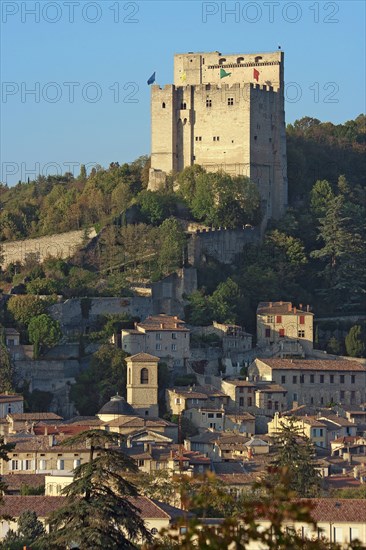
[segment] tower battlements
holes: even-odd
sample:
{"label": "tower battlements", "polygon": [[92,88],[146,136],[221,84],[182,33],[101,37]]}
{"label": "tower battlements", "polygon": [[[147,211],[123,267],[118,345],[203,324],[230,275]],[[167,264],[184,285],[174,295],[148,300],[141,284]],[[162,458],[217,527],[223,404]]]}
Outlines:
{"label": "tower battlements", "polygon": [[149,188],[154,189],[161,185],[168,173],[182,171],[185,167],[200,164],[209,171],[223,170],[232,175],[246,174],[257,185],[266,208],[265,215],[266,219],[281,216],[287,204],[286,144],[284,108],[284,55],[281,50],[273,53],[253,54],[222,54],[218,52],[178,54],[174,56],[174,83],[161,87],[157,85],[151,87],[152,149]]}

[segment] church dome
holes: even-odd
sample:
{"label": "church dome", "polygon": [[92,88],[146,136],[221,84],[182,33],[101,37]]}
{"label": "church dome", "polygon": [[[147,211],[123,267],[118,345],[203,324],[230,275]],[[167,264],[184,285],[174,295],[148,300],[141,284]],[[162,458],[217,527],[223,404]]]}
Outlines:
{"label": "church dome", "polygon": [[119,415],[136,416],[136,413],[131,405],[121,396],[117,394],[117,395],[111,397],[109,402],[103,405],[103,407],[98,411],[97,415]]}

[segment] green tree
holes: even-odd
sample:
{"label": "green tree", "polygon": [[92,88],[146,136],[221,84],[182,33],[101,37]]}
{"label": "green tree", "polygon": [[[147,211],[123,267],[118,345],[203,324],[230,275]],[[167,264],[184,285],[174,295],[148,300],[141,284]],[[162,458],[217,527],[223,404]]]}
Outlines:
{"label": "green tree", "polygon": [[128,498],[138,495],[134,485],[125,479],[124,472],[137,472],[137,465],[120,450],[121,436],[108,433],[103,430],[89,430],[64,441],[67,445],[88,445],[90,449],[89,461],[77,467],[74,471],[74,481],[62,490],[65,497],[65,505],[51,515],[49,519],[50,533],[43,538],[43,544],[49,548],[63,549],[73,543],[77,543],[80,550],[98,549],[103,550],[107,549],[112,550],[135,549],[138,537],[146,541],[151,541],[151,536],[139,514],[137,509]]}
{"label": "green tree", "polygon": [[28,510],[21,514],[18,520],[18,532],[19,536],[25,540],[29,545],[33,543],[36,539],[44,534],[45,530],[42,522],[38,520],[36,513]]}
{"label": "green tree", "polygon": [[207,296],[205,296],[203,292],[198,290],[188,296],[188,303],[185,309],[185,313],[188,321],[192,324],[198,326],[203,326],[210,325],[213,319],[213,315],[212,308]]}
{"label": "green tree", "polygon": [[176,270],[182,265],[184,252],[185,240],[185,235],[181,225],[176,219],[171,218],[164,221],[159,228],[160,240],[161,244],[158,261],[159,263],[159,268],[163,275],[166,275]]}
{"label": "green tree", "polygon": [[242,297],[240,289],[237,283],[230,278],[229,278],[224,282],[219,284],[217,288],[212,295],[209,300],[215,320],[226,323],[235,323],[237,319]]}
{"label": "green tree", "polygon": [[32,318],[44,314],[50,305],[56,301],[52,298],[48,299],[42,299],[36,296],[28,295],[19,295],[11,297],[7,304],[7,309],[21,328],[27,327]]}
{"label": "green tree", "polygon": [[341,345],[338,339],[333,336],[330,339],[328,342],[327,347],[327,351],[332,354],[339,355],[341,352]]}
{"label": "green tree", "polygon": [[312,212],[316,218],[322,218],[326,213],[329,206],[331,202],[334,198],[334,194],[332,188],[330,184],[327,180],[317,180],[310,192],[310,204]]}
{"label": "green tree", "polygon": [[6,347],[3,343],[0,343],[0,393],[4,393],[8,392],[10,393],[14,392],[13,381],[13,367],[11,361],[10,356]]}
{"label": "green tree", "polygon": [[362,329],[361,325],[354,325],[349,331],[345,338],[345,343],[347,355],[353,357],[364,357],[366,349],[365,339],[365,330]]}
{"label": "green tree", "polygon": [[127,379],[126,374],[126,364],[125,360],[126,354],[121,350],[110,344],[104,344],[93,355],[89,367],[76,376],[76,383],[71,386],[70,399],[74,402],[79,414],[84,415],[93,415],[117,392],[121,395],[125,395]]}
{"label": "green tree", "polygon": [[36,360],[45,347],[51,347],[57,344],[60,340],[62,336],[60,325],[59,321],[54,320],[48,314],[45,314],[33,317],[30,321],[28,327],[29,341],[34,344],[33,355]]}
{"label": "green tree", "polygon": [[276,483],[276,479],[282,475],[283,469],[286,469],[289,481],[289,488],[301,497],[314,497],[318,495],[320,488],[320,476],[316,468],[314,447],[310,440],[306,437],[296,425],[296,418],[290,417],[286,423],[280,422],[280,428],[274,438],[276,450],[276,456],[272,463],[272,467],[269,473],[269,478],[271,482]]}

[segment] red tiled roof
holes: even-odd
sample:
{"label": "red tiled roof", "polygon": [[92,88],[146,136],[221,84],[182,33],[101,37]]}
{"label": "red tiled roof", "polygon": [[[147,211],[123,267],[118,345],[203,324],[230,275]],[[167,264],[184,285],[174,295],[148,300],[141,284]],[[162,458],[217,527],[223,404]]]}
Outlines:
{"label": "red tiled roof", "polygon": [[19,473],[15,474],[10,474],[2,476],[2,481],[6,484],[7,488],[6,491],[15,491],[20,489],[22,485],[27,485],[33,487],[38,487],[45,484],[45,474],[22,474]]}
{"label": "red tiled roof", "polygon": [[[0,506],[0,514],[11,516],[17,518],[25,511],[29,510],[35,512],[39,518],[45,518],[65,504],[65,497],[47,496],[19,496],[5,495]],[[148,497],[129,497],[130,502],[140,510],[139,514],[144,519],[171,519],[183,515],[185,512],[179,509],[149,498]]]}
{"label": "red tiled roof", "polygon": [[317,499],[302,499],[302,502],[311,502],[314,506],[311,514],[316,522],[343,522],[352,523],[359,522],[366,523],[366,499],[347,499],[325,498],[321,498]]}
{"label": "red tiled roof", "polygon": [[18,518],[26,510],[33,511],[37,514],[38,518],[44,518],[54,511],[61,507],[65,502],[64,497],[48,496],[32,496],[4,495],[0,504],[0,515],[6,515]]}
{"label": "red tiled roof", "polygon": [[162,315],[150,316],[142,322],[138,323],[137,327],[140,327],[146,331],[181,331],[190,332],[185,326],[185,322],[175,316]]}
{"label": "red tiled roof", "polygon": [[322,370],[329,371],[361,371],[366,372],[366,366],[355,361],[347,360],[333,360],[323,359],[319,360],[315,359],[289,359],[271,358],[269,359],[260,359],[258,360],[267,365],[274,370],[288,369],[291,370],[302,370],[307,371],[314,370],[318,371]]}
{"label": "red tiled roof", "polygon": [[1,394],[0,395],[0,402],[8,402],[23,401],[24,399],[22,395],[12,394],[7,394],[3,393]]}
{"label": "red tiled roof", "polygon": [[9,413],[8,415],[12,420],[17,421],[30,421],[53,420],[62,420],[62,417],[54,413],[50,412],[34,412],[32,413],[16,413],[18,414]]}
{"label": "red tiled roof", "polygon": [[313,315],[313,313],[303,310],[298,308],[292,307],[292,302],[286,302],[280,301],[278,302],[259,302],[257,310],[257,314],[261,315],[266,314],[270,314],[277,315],[275,314],[290,315]]}
{"label": "red tiled roof", "polygon": [[222,381],[239,387],[246,386],[250,387],[254,387],[255,385],[254,383],[246,380],[240,380],[236,379],[228,380],[230,379],[226,379]]}

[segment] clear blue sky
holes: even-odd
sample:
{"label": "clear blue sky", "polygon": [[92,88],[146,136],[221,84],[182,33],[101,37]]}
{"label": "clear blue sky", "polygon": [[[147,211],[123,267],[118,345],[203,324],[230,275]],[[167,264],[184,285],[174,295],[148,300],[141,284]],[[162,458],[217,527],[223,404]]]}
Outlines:
{"label": "clear blue sky", "polygon": [[[285,79],[287,83],[286,121],[291,122],[306,115],[335,123],[345,122],[365,111],[365,5],[364,1],[328,2],[309,1],[289,2],[284,1],[252,2],[148,1],[136,2],[112,0],[95,1],[1,1],[1,39],[1,180],[11,184],[27,177],[33,178],[32,170],[55,173],[48,163],[56,163],[64,173],[68,163],[97,163],[107,167],[111,161],[128,162],[150,151],[150,90],[146,83],[149,76],[156,70],[157,83],[163,85],[173,81],[173,55],[178,52],[219,50],[224,53],[236,53],[274,51],[280,44],[285,54]],[[28,89],[36,89],[36,97],[25,93]],[[97,93],[101,96],[98,101],[93,101]],[[76,176],[79,170],[77,165],[74,170]]]}

